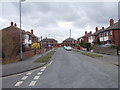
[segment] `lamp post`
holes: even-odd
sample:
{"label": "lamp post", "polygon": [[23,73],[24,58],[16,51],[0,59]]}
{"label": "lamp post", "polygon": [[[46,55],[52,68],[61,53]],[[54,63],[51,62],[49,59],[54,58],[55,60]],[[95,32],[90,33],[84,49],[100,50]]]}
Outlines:
{"label": "lamp post", "polygon": [[20,61],[24,60],[23,59],[22,52],[22,35],[21,22],[21,2],[24,2],[26,0],[19,0],[19,7],[20,11],[19,9],[20,13],[19,11],[20,15]]}

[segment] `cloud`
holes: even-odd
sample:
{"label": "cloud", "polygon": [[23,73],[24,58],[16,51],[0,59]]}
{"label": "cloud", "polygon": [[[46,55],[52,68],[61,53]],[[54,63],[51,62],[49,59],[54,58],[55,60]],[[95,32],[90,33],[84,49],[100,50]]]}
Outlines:
{"label": "cloud", "polygon": [[[41,36],[45,37],[48,36],[49,33],[51,37],[55,38],[60,42],[66,38],[67,37],[69,37],[69,29],[72,29],[72,37],[76,39],[81,36],[85,34],[83,33],[87,30],[88,31],[92,30],[94,33],[95,29],[93,29],[97,26],[100,27],[109,25],[109,19],[112,18],[116,21],[118,17],[118,6],[117,2],[77,2],[66,2],[68,3],[62,2],[26,2],[22,3],[22,28],[26,30],[29,30],[34,29],[34,33],[39,37]],[[0,24],[0,28],[3,28],[11,21],[17,22],[19,27],[19,3],[13,2],[5,2],[7,3],[2,3],[3,5],[2,10],[3,16],[0,16],[0,20],[2,20],[2,24]]]}

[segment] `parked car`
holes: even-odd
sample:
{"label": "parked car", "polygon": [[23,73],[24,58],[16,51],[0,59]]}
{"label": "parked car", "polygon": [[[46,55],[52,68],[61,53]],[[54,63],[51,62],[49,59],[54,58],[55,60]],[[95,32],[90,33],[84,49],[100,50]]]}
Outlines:
{"label": "parked car", "polygon": [[105,47],[109,47],[113,46],[113,44],[105,44]]}
{"label": "parked car", "polygon": [[102,45],[99,45],[99,47],[110,47],[114,45],[112,44],[106,44]]}
{"label": "parked car", "polygon": [[67,51],[71,51],[72,49],[72,47],[68,46],[66,48]]}

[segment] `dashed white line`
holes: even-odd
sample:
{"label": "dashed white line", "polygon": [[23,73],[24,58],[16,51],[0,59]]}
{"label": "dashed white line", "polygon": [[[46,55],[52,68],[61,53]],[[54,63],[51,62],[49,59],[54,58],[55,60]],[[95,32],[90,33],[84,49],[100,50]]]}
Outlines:
{"label": "dashed white line", "polygon": [[25,77],[21,78],[21,80],[25,80],[29,77],[27,76],[23,76]]}
{"label": "dashed white line", "polygon": [[46,65],[45,67],[41,67],[44,69],[46,69]]}
{"label": "dashed white line", "polygon": [[31,81],[29,85],[30,86],[34,86],[36,83],[36,81]]}
{"label": "dashed white line", "polygon": [[44,71],[45,69],[44,68],[39,71]]}
{"label": "dashed white line", "polygon": [[24,81],[19,81],[14,85],[16,86],[20,86],[23,82]]}
{"label": "dashed white line", "polygon": [[36,79],[34,80],[39,79],[40,76],[35,76],[34,79]]}
{"label": "dashed white line", "polygon": [[33,72],[29,72],[25,75],[31,75],[32,73]]}
{"label": "dashed white line", "polygon": [[36,74],[40,75],[43,74],[41,73],[43,72],[40,72]]}

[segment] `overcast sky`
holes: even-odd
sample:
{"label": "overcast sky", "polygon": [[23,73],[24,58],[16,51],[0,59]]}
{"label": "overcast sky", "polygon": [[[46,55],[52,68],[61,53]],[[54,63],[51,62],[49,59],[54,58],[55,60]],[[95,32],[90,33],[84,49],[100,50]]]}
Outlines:
{"label": "overcast sky", "polygon": [[[115,21],[115,23],[118,19],[118,3],[116,2],[74,2],[32,2],[23,2],[22,5],[22,29],[29,31],[32,29],[34,30],[34,33],[36,36],[46,38],[44,37],[54,38],[60,42],[69,37],[69,31],[71,28],[72,32],[72,38],[76,39],[84,35],[85,31],[89,32],[90,31],[94,32],[95,31],[95,27],[98,26],[99,28],[99,29],[104,26],[106,28],[108,25],[109,27],[109,22],[110,18],[113,18]],[[3,2],[5,3],[1,3],[0,6],[2,5],[2,13],[0,16],[0,29],[2,29],[8,26],[11,21],[16,22],[19,28],[19,3],[15,2]]]}

